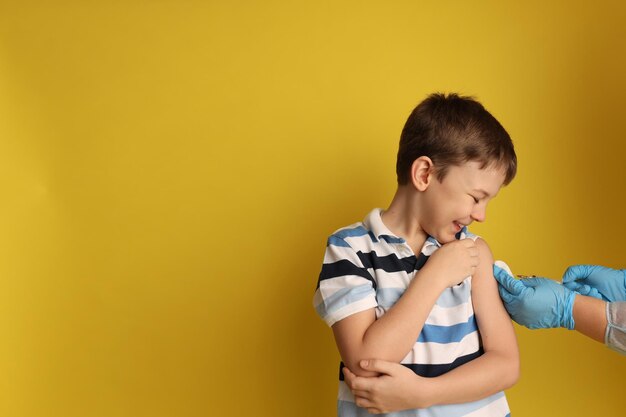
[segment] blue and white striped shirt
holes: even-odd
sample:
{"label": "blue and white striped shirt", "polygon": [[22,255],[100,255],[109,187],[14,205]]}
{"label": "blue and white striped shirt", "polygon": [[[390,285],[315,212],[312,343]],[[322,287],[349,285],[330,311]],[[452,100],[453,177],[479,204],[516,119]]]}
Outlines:
{"label": "blue and white striped shirt", "polygon": [[[394,305],[407,288],[417,271],[421,269],[428,259],[441,245],[432,237],[428,237],[417,257],[405,240],[394,235],[382,222],[380,209],[375,209],[362,222],[338,230],[329,237],[323,264],[314,298],[314,305],[318,313],[329,326],[353,314],[373,308],[378,319]],[[440,296],[430,313],[417,340],[412,349],[401,362],[420,376],[429,377],[439,376],[482,355],[483,351],[471,299],[471,277],[467,277],[458,285],[446,289]],[[416,409],[386,414],[395,417],[496,417],[509,416],[509,408],[503,391],[480,400],[468,403],[434,406],[427,409]],[[338,405],[338,415],[342,417],[369,416],[366,410],[355,405],[354,398],[340,374]],[[457,235],[457,239],[478,238],[464,229]]]}

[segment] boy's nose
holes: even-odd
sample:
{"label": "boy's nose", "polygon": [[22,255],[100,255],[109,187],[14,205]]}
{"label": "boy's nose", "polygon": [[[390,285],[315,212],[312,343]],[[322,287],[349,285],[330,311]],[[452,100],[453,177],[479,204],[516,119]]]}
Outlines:
{"label": "boy's nose", "polygon": [[472,219],[475,221],[480,222],[484,222],[486,218],[486,207],[483,205],[476,205],[474,209],[471,214]]}

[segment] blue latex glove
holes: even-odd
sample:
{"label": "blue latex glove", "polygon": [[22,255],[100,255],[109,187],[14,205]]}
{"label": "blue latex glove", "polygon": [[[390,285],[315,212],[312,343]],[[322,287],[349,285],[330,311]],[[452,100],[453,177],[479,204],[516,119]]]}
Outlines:
{"label": "blue latex glove", "polygon": [[622,301],[626,301],[626,270],[617,270],[595,265],[577,265],[568,267],[563,276],[563,284],[568,288],[581,294],[597,298],[609,302]]}
{"label": "blue latex glove", "polygon": [[571,330],[574,328],[573,309],[575,294],[574,292],[552,280],[545,278],[528,278],[517,280],[504,269],[494,265],[494,275],[499,284],[499,292],[507,310],[513,319],[518,323],[530,329],[563,327]]}

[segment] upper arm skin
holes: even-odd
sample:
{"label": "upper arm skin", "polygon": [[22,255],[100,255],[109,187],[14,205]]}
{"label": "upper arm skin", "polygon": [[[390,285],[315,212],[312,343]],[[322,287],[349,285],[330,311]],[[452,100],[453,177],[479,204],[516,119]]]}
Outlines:
{"label": "upper arm skin", "polygon": [[362,376],[371,376],[377,374],[365,371],[356,363],[361,357],[361,348],[366,331],[376,319],[374,309],[369,309],[349,316],[335,323],[332,328],[336,344],[341,357],[345,364],[351,371],[356,372]]}
{"label": "upper arm skin", "polygon": [[519,351],[513,326],[509,316],[500,298],[496,281],[493,275],[493,257],[487,243],[481,239],[477,239],[476,243],[479,250],[480,263],[472,279],[472,302],[485,353],[490,353],[502,356],[509,365],[510,385],[514,384],[519,376]]}

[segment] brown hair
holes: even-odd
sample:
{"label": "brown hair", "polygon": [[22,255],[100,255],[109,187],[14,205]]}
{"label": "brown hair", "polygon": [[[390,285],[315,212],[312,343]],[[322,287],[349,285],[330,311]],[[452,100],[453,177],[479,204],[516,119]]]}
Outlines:
{"label": "brown hair", "polygon": [[399,186],[409,183],[411,167],[414,161],[421,156],[428,156],[433,162],[437,179],[442,182],[450,165],[459,165],[465,162],[474,161],[482,163],[481,168],[491,165],[502,167],[505,173],[505,185],[509,184],[515,176],[517,168],[517,160],[513,144],[507,132],[497,120],[474,98],[451,94],[434,93],[430,95],[413,110],[402,131],[397,158],[396,171]]}

